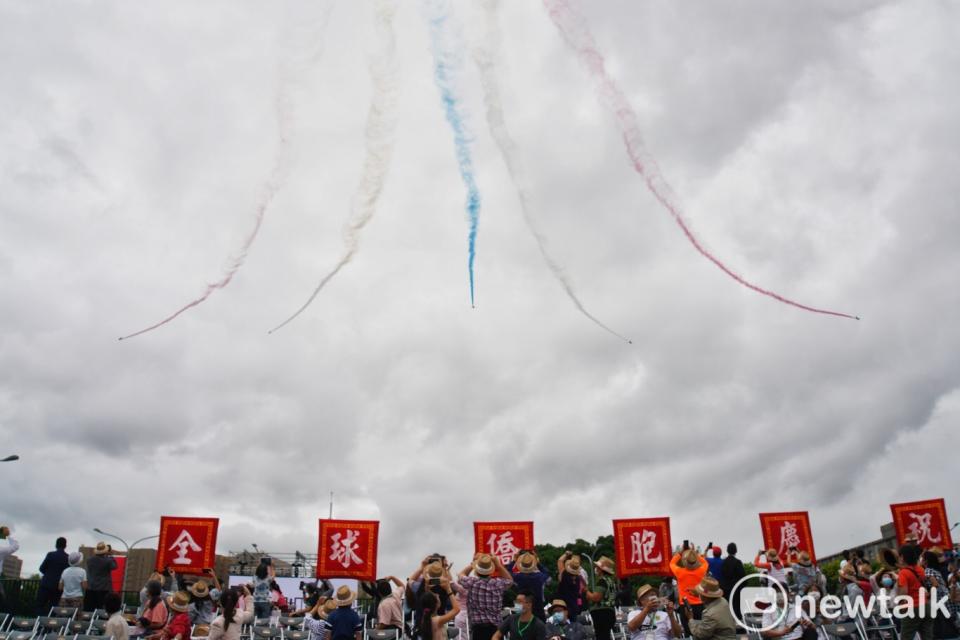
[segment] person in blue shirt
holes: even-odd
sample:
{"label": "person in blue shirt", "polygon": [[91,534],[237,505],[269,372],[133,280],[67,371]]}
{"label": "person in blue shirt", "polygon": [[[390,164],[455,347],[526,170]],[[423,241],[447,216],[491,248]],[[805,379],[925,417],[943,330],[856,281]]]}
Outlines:
{"label": "person in blue shirt", "polygon": [[47,553],[39,568],[42,577],[38,588],[36,604],[39,615],[47,615],[52,607],[58,606],[61,596],[59,585],[62,572],[69,567],[69,557],[65,550],[67,543],[66,537],[58,537],[55,543],[55,550]]}
{"label": "person in blue shirt", "polygon": [[533,615],[542,621],[546,620],[544,601],[544,588],[552,579],[539,561],[535,551],[527,550],[522,550],[517,557],[516,562],[511,564],[508,568],[518,589],[529,589],[533,596]]}
{"label": "person in blue shirt", "polygon": [[709,550],[711,553],[707,560],[708,564],[708,571],[716,580],[721,581],[723,580],[722,568],[723,560],[721,557],[722,551],[719,546],[713,546]]}
{"label": "person in blue shirt", "polygon": [[356,596],[348,586],[340,586],[334,595],[334,599],[337,604],[337,608],[329,614],[326,620],[326,626],[328,630],[327,636],[328,640],[362,640],[363,634],[363,623],[358,614],[352,607]]}

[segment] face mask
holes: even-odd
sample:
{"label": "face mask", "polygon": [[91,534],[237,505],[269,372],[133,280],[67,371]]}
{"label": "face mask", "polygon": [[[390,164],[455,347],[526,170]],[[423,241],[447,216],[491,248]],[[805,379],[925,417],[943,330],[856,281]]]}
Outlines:
{"label": "face mask", "polygon": [[522,614],[523,610],[523,605],[521,604],[515,604],[512,609],[513,613],[516,614]]}
{"label": "face mask", "polygon": [[894,583],[893,579],[890,577],[885,577],[882,579],[882,583],[883,587],[888,588],[892,588]]}
{"label": "face mask", "polygon": [[552,622],[555,624],[562,624],[565,620],[565,615],[560,612],[555,612],[552,617]]}

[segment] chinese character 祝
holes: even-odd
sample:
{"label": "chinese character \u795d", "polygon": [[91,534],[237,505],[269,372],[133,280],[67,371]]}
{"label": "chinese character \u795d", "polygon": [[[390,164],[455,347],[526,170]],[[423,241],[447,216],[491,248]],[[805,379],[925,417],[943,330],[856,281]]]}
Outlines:
{"label": "chinese character \u795d", "polygon": [[345,568],[349,568],[351,563],[359,565],[364,563],[361,559],[355,552],[359,547],[358,539],[359,535],[359,531],[347,529],[345,535],[341,541],[342,534],[338,532],[330,536],[333,543],[331,552],[329,559],[338,562]]}
{"label": "chinese character \u795d", "polygon": [[937,544],[941,542],[943,536],[939,535],[933,537],[931,529],[931,524],[932,514],[928,513],[919,514],[911,512],[907,515],[915,520],[908,528],[909,532],[917,538],[917,542],[922,543],[928,541],[933,544]]}
{"label": "chinese character \u795d", "polygon": [[781,553],[793,547],[798,547],[801,541],[798,533],[797,526],[795,523],[787,521],[783,523],[780,532],[780,542],[779,549]]}
{"label": "chinese character \u795d", "polygon": [[638,565],[649,564],[659,564],[663,562],[662,552],[658,551],[656,555],[653,555],[657,542],[656,532],[651,530],[643,530],[642,533],[638,531],[632,533],[630,538],[631,542],[631,564]]}
{"label": "chinese character \u795d", "polygon": [[502,532],[499,536],[495,533],[492,533],[488,540],[489,553],[498,557],[505,564],[509,564],[516,555],[519,550],[513,543],[513,536],[511,531]]}
{"label": "chinese character \u795d", "polygon": [[180,565],[188,565],[192,564],[192,560],[187,555],[189,550],[196,552],[203,550],[195,541],[186,529],[183,529],[173,544],[169,547],[168,552],[178,548],[177,557],[173,559],[173,564]]}

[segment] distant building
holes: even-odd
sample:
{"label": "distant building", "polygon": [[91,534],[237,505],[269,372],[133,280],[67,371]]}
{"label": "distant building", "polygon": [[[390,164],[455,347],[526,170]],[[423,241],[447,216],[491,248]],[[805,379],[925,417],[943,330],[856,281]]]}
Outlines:
{"label": "distant building", "polygon": [[[133,548],[130,553],[129,563],[125,571],[124,591],[138,591],[145,586],[150,577],[156,570],[156,562],[157,550],[153,548]],[[224,556],[216,555],[214,571],[222,581],[226,582],[232,558]],[[85,561],[94,555],[94,547],[81,546],[79,550],[83,555]],[[112,555],[125,558],[126,554],[123,550],[112,549]],[[196,579],[192,575],[184,578],[188,582],[192,582]]]}
{"label": "distant building", "polygon": [[0,568],[0,575],[5,578],[14,578],[18,579],[21,577],[22,565],[22,560],[15,555],[9,555],[4,560],[2,568]]}
{"label": "distant building", "polygon": [[[853,546],[847,547],[847,550],[856,550],[860,551],[862,557],[867,560],[875,560],[879,558],[881,550],[885,548],[897,549],[898,545],[894,524],[891,522],[881,526],[880,530],[881,534],[881,538],[868,542]],[[817,560],[819,564],[842,559],[842,551],[840,552],[825,556],[819,556]]]}

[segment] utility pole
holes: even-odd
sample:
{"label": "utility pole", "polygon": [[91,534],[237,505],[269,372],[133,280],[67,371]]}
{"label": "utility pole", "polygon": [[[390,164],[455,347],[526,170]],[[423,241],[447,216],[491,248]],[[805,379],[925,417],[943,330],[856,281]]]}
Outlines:
{"label": "utility pole", "polygon": [[333,513],[333,491],[330,491],[329,513],[328,519],[332,519]]}

